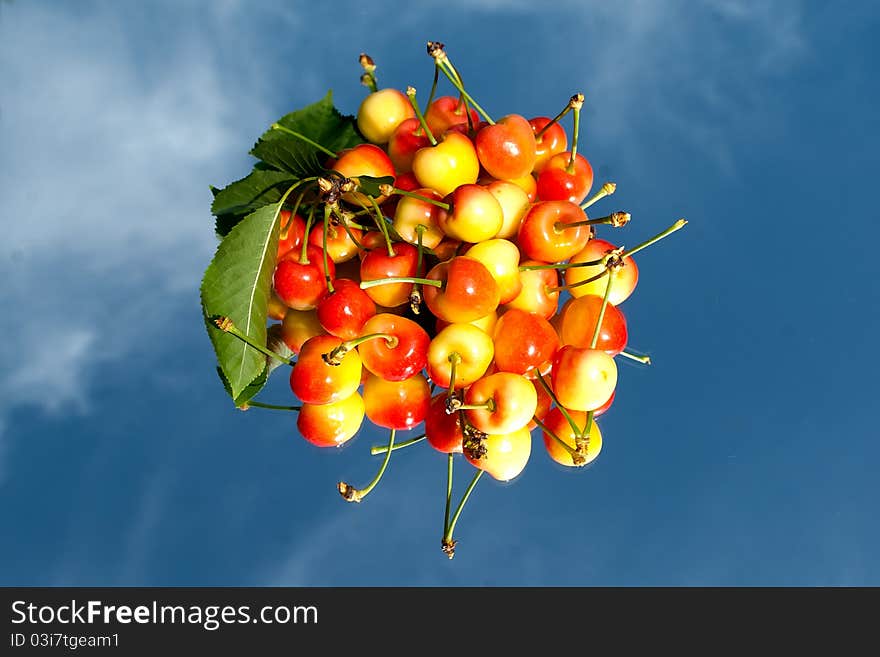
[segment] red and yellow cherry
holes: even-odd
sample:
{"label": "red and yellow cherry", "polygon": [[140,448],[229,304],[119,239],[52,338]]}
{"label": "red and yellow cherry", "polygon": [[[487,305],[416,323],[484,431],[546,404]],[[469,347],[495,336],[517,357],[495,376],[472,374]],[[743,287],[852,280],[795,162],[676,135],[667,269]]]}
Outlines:
{"label": "red and yellow cherry", "polygon": [[[409,277],[415,276],[418,262],[418,252],[416,247],[404,242],[397,242],[393,244],[394,256],[389,256],[383,240],[380,246],[369,251],[361,260],[360,275],[362,283],[378,279]],[[395,282],[370,287],[365,290],[378,306],[393,307],[408,303],[413,283],[403,283]]]}
{"label": "red and yellow cherry", "polygon": [[[522,283],[522,288],[519,295],[505,305],[506,309],[515,308],[528,312],[536,314],[546,319],[552,318],[558,309],[559,291],[549,291],[559,285],[558,275],[556,269],[520,270],[520,279]],[[528,260],[521,263],[520,267],[532,266],[546,264],[532,260]]]}
{"label": "red and yellow cherry", "polygon": [[[593,461],[600,453],[602,446],[602,435],[597,424],[592,420],[589,432],[589,436],[583,462],[575,463],[572,454],[561,445],[549,434],[542,432],[545,447],[551,459],[564,466],[575,467],[583,466]],[[544,419],[544,424],[557,437],[572,449],[576,449],[576,437],[570,424],[558,408],[553,408]],[[582,430],[586,425],[587,413],[573,410],[568,413],[576,425]]]}
{"label": "red and yellow cherry", "polygon": [[[603,298],[595,295],[589,295],[571,299],[564,307],[560,324],[560,338],[564,344],[584,348],[591,347],[592,337],[602,308]],[[596,347],[612,356],[621,352],[626,345],[628,336],[626,320],[622,312],[609,302],[606,306]]]}
{"label": "red and yellow cherry", "polygon": [[422,187],[430,187],[445,197],[461,185],[475,183],[478,179],[480,167],[475,148],[468,137],[454,131],[444,133],[436,146],[424,147],[416,152],[412,165],[413,171]]}
{"label": "red and yellow cherry", "polygon": [[441,287],[425,285],[423,289],[424,301],[432,313],[437,317],[449,322],[465,323],[482,317],[497,309],[500,297],[498,286],[488,269],[478,260],[465,256],[456,256],[449,260],[438,264],[429,271],[425,278],[444,282]]}
{"label": "red and yellow cherry", "polygon": [[534,204],[523,218],[518,231],[517,243],[528,258],[548,263],[554,263],[567,260],[584,248],[590,238],[591,232],[590,226],[576,224],[587,220],[586,214],[578,205],[566,200],[545,201]]}
{"label": "red and yellow cherry", "polygon": [[522,285],[518,270],[520,254],[518,247],[510,241],[503,239],[490,239],[474,244],[464,253],[469,257],[473,258],[484,264],[498,285],[500,303],[504,304],[514,299],[521,291]]}
{"label": "red and yellow cherry", "polygon": [[427,414],[431,397],[430,388],[424,376],[418,374],[402,381],[389,381],[370,373],[364,383],[363,396],[367,417],[376,425],[391,429],[408,430],[422,422]]}
{"label": "red and yellow cherry", "polygon": [[415,113],[406,95],[396,89],[386,88],[372,93],[365,97],[358,110],[356,119],[358,128],[368,141],[379,145],[387,143],[397,127],[404,121],[413,117]]}
{"label": "red and yellow cherry", "polygon": [[493,238],[503,224],[503,211],[495,196],[484,187],[476,184],[464,184],[459,186],[443,200],[450,206],[448,211],[442,209],[437,215],[438,225],[446,236],[465,242],[476,243]]}
{"label": "red and yellow cherry", "polygon": [[512,114],[501,118],[493,125],[486,125],[477,132],[475,138],[475,145],[479,161],[485,170],[494,177],[503,180],[518,178],[530,174],[534,166],[536,155],[536,142],[534,133],[528,121],[520,115]]}
{"label": "red and yellow cherry", "polygon": [[[288,252],[277,264],[273,277],[273,285],[275,293],[282,302],[289,307],[298,310],[309,310],[315,308],[318,302],[327,292],[323,253],[319,248],[309,244],[306,251],[307,262],[302,262],[300,258],[301,253],[294,251]],[[326,273],[331,279],[335,277],[335,264],[328,258]]]}
{"label": "red and yellow cherry", "polygon": [[399,175],[412,171],[412,165],[415,154],[419,149],[430,146],[430,141],[417,118],[409,118],[399,124],[388,141],[388,155]]}
{"label": "red and yellow cherry", "polygon": [[278,297],[274,290],[270,292],[267,302],[267,316],[269,319],[282,320],[289,309]]}
{"label": "red and yellow cherry", "polygon": [[[484,316],[468,323],[473,325],[484,331],[487,335],[492,336],[494,333],[494,329],[498,320],[498,315],[496,311],[494,311]],[[438,333],[451,324],[451,323],[436,317],[435,324],[435,333]]]}
{"label": "red and yellow cherry", "polygon": [[599,416],[603,414],[608,410],[609,410],[613,403],[616,395],[616,389],[611,395],[609,399],[601,406],[594,411],[594,418]]}
{"label": "red and yellow cherry", "polygon": [[537,368],[540,368],[552,359],[558,347],[558,335],[545,317],[515,308],[510,308],[500,316],[495,328],[494,336],[495,364],[499,371],[517,374],[526,374]]}
{"label": "red and yellow cherry", "polygon": [[[328,167],[347,177],[355,180],[360,176],[366,176],[379,178],[389,176],[394,178],[395,174],[394,166],[384,150],[372,144],[360,144],[352,148],[342,151],[337,159],[328,163]],[[358,206],[370,205],[369,198],[361,192],[349,192],[342,195],[343,200]],[[384,195],[376,198],[377,204],[385,200]]]}
{"label": "red and yellow cherry", "polygon": [[[425,119],[429,129],[435,136],[442,134],[454,126],[463,124],[467,126],[468,118],[465,108],[465,104],[458,98],[450,96],[441,96],[434,100],[429,106],[425,114]],[[468,108],[471,118],[471,123],[475,128],[479,123],[479,117],[477,111],[472,108]]]}
{"label": "red and yellow cherry", "polygon": [[[571,296],[578,297],[593,295],[604,296],[608,282],[607,275],[585,284],[575,286],[576,284],[594,277],[601,273],[606,268],[601,264],[590,266],[568,268],[565,273],[565,282],[570,288]],[[626,300],[633,292],[638,281],[638,268],[634,260],[628,256],[622,259],[623,266],[612,268],[611,275],[613,279],[612,286],[608,299],[610,303],[616,306]],[[571,263],[590,262],[600,260],[609,253],[617,248],[609,242],[599,239],[591,239],[585,247],[571,258]]]}
{"label": "red and yellow cherry", "polygon": [[293,249],[300,249],[304,238],[306,222],[300,215],[294,215],[291,222],[291,211],[286,209],[281,211],[279,215],[280,225],[280,229],[276,260],[280,260],[285,255]]}
{"label": "red and yellow cherry", "polygon": [[[406,191],[415,191],[422,188],[415,176],[412,172],[401,174],[395,179],[395,188]],[[397,194],[391,194],[380,206],[384,216],[394,218],[399,200],[404,197]]]}
{"label": "red and yellow cherry", "polygon": [[533,418],[530,422],[528,426],[529,430],[534,429],[537,425],[534,418],[543,421],[551,409],[553,403],[552,399],[545,389],[536,378],[529,379],[536,392],[537,400],[536,410]]}
{"label": "red and yellow cherry", "polygon": [[431,400],[429,408],[425,418],[425,432],[427,440],[434,449],[442,453],[462,453],[463,436],[461,428],[459,413],[447,413],[447,401],[448,397],[445,391],[434,396]]}
{"label": "red and yellow cherry", "polygon": [[581,154],[576,154],[572,169],[569,171],[571,152],[565,151],[554,155],[547,161],[537,179],[537,190],[538,198],[542,200],[567,200],[578,205],[585,199],[593,183],[593,171],[589,162]]}
{"label": "red and yellow cherry", "polygon": [[341,358],[339,365],[331,365],[322,357],[343,343],[341,339],[330,335],[320,335],[311,338],[302,345],[298,359],[291,372],[290,383],[293,393],[303,402],[309,404],[326,404],[344,399],[356,391],[360,385],[362,369],[361,359],[357,351],[352,349]]}
{"label": "red and yellow cherry", "polygon": [[362,335],[382,334],[386,336],[392,336],[393,340],[378,338],[362,342],[357,347],[365,368],[377,376],[390,381],[400,381],[413,377],[426,366],[430,339],[426,331],[417,323],[405,317],[389,313],[380,313],[366,321],[362,328]]}
{"label": "red and yellow cherry", "polygon": [[490,434],[480,442],[485,451],[479,459],[473,458],[465,452],[465,457],[474,466],[484,471],[495,479],[501,481],[509,481],[521,473],[527,464],[531,451],[531,436],[528,428],[524,427],[513,432],[505,434]]}
{"label": "red and yellow cherry", "polygon": [[565,346],[558,350],[553,360],[551,375],[554,392],[559,403],[566,409],[584,411],[594,410],[602,406],[615,390],[618,375],[616,363],[612,357],[602,350]]}
{"label": "red and yellow cherry", "polygon": [[[551,157],[566,150],[568,145],[566,132],[558,121],[545,130],[544,129],[552,120],[547,117],[537,117],[528,121],[536,137],[536,157],[533,170],[537,175],[541,172]],[[540,137],[537,136],[540,131],[544,130]]]}
{"label": "red and yellow cherry", "polygon": [[[327,236],[326,245],[328,257],[337,265],[346,262],[357,256],[360,250],[355,240],[359,242],[362,236],[362,231],[353,227],[346,228],[340,225],[329,224],[327,228]],[[324,232],[323,225],[317,225],[311,231],[309,237],[309,243],[323,249],[324,245]]]}
{"label": "red and yellow cherry", "polygon": [[483,432],[493,434],[506,434],[527,426],[532,419],[537,409],[537,395],[534,387],[529,380],[519,375],[506,372],[497,372],[483,377],[472,384],[465,393],[465,413],[470,423],[477,429]]}
{"label": "red and yellow cherry", "polygon": [[454,389],[466,387],[484,375],[492,361],[494,350],[492,339],[483,331],[472,324],[460,323],[453,323],[442,330],[432,339],[428,348],[427,361],[427,371],[432,381],[438,386],[449,388],[454,361],[455,376]]}
{"label": "red and yellow cherry", "polygon": [[[417,197],[407,196],[401,196],[399,200],[394,214],[393,225],[400,237],[412,244],[418,244],[418,226],[423,226],[421,240],[424,247],[432,249],[438,245],[445,235],[438,223],[440,215],[445,211],[435,204]],[[419,188],[413,191],[420,196],[442,202],[442,197],[430,188]]]}
{"label": "red and yellow cherry", "polygon": [[299,354],[303,344],[310,338],[327,333],[319,322],[316,309],[301,311],[288,308],[281,325],[281,337],[285,343],[295,354]]}
{"label": "red and yellow cherry", "polygon": [[361,289],[358,283],[348,279],[336,279],[333,283],[334,291],[324,296],[318,304],[316,309],[317,317],[322,327],[330,334],[345,340],[353,339],[360,335],[363,326],[366,321],[376,314],[376,308],[375,304],[365,291]]}
{"label": "red and yellow cherry", "polygon": [[356,435],[362,424],[365,412],[364,400],[356,391],[348,396],[327,404],[303,404],[298,414],[297,425],[300,434],[309,442],[320,447],[339,447]]}
{"label": "red and yellow cherry", "polygon": [[505,239],[510,239],[516,236],[521,222],[530,206],[530,201],[527,192],[514,182],[502,180],[493,180],[486,185],[486,189],[496,198],[502,210],[502,224],[495,237]]}

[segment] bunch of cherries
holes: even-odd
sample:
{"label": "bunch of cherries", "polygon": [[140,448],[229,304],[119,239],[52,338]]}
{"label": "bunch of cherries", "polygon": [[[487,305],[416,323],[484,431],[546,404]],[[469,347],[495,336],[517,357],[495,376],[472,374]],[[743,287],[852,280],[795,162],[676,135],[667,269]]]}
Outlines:
{"label": "bunch of cherries", "polygon": [[[593,461],[603,448],[598,419],[613,404],[618,374],[615,356],[648,359],[626,352],[627,324],[619,305],[632,294],[639,276],[633,254],[683,226],[684,219],[634,248],[626,249],[596,236],[596,226],[622,227],[631,217],[623,211],[592,219],[585,211],[616,188],[608,182],[589,198],[594,176],[589,161],[577,150],[582,94],[575,94],[555,118],[509,115],[493,120],[468,93],[441,43],[427,44],[434,63],[434,83],[423,113],[414,90],[377,89],[374,61],[362,54],[363,82],[370,90],[357,112],[357,127],[368,142],[338,153],[328,152],[327,173],[285,206],[280,215],[281,231],[268,316],[281,322],[269,329],[269,365],[291,364],[290,387],[301,405],[286,407],[298,411],[297,427],[305,440],[322,447],[341,446],[357,434],[365,419],[390,431],[389,444],[371,449],[385,458],[372,482],[360,489],[342,481],[337,488],[346,501],[360,502],[381,479],[393,451],[423,441],[448,457],[448,484],[442,549],[451,559],[455,552],[454,526],[470,493],[483,473],[505,482],[523,472],[532,450],[532,431],[537,429],[549,457],[563,466],[580,467]],[[455,512],[451,514],[453,455],[460,454],[477,470]],[[440,73],[456,88],[457,95],[435,97]],[[571,143],[560,121],[569,113],[574,117]],[[400,442],[398,433],[422,426],[423,434]],[[279,407],[251,400],[249,406]]]}

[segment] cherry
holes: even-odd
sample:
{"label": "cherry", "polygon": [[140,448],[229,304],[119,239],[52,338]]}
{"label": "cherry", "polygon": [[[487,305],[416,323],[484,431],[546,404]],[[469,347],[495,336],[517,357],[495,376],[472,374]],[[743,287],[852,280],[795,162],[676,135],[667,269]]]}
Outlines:
{"label": "cherry", "polygon": [[329,259],[325,272],[323,253],[317,246],[306,245],[306,260],[301,259],[301,254],[290,251],[278,262],[273,277],[274,290],[280,300],[289,307],[299,310],[309,310],[314,308],[327,291],[327,278],[335,278],[335,264]]}
{"label": "cherry", "polygon": [[[362,236],[362,231],[354,227],[347,228],[341,225],[335,225],[331,223],[327,229],[326,247],[328,256],[336,265],[349,261],[359,254],[358,244]],[[324,228],[322,224],[313,228],[309,235],[309,243],[322,249],[324,248]]]}
{"label": "cherry", "polygon": [[528,429],[524,427],[518,430],[505,434],[488,434],[480,443],[483,453],[480,457],[473,454],[468,454],[468,450],[464,449],[465,457],[471,464],[487,473],[495,479],[501,481],[509,481],[521,473],[527,464],[531,450],[531,437]]}
{"label": "cherry", "polygon": [[[393,255],[389,255],[385,249],[377,248],[370,251],[366,254],[361,262],[360,272],[362,283],[374,280],[393,278],[412,277],[416,275],[418,252],[416,247],[404,242],[398,242],[393,245]],[[412,291],[412,283],[404,282],[392,282],[367,288],[366,292],[377,305],[388,307],[395,307],[408,302]]]}
{"label": "cherry", "polygon": [[558,306],[559,292],[555,289],[559,283],[557,271],[553,269],[526,269],[530,267],[540,266],[544,264],[530,259],[520,264],[520,277],[522,288],[518,296],[506,304],[506,308],[516,308],[526,312],[536,314],[546,319],[552,317],[556,312]]}
{"label": "cherry", "polygon": [[276,261],[280,259],[292,250],[301,248],[305,232],[306,224],[305,220],[299,215],[292,215],[290,210],[283,209],[279,214],[280,230]]}
{"label": "cherry", "polygon": [[398,125],[388,142],[388,154],[398,174],[411,172],[414,158],[417,150],[430,146],[430,141],[418,118],[413,117],[405,120]]}
{"label": "cherry", "polygon": [[317,306],[317,317],[321,327],[330,334],[345,340],[350,340],[360,335],[362,327],[368,319],[376,314],[376,307],[373,301],[357,282],[346,279],[336,279],[333,283],[334,291],[323,297]]}
{"label": "cherry", "polygon": [[558,337],[556,332],[547,320],[539,315],[526,312],[516,308],[510,308],[500,318],[494,330],[495,364],[499,371],[520,374],[526,374],[544,365],[552,359],[558,347]]}
{"label": "cherry", "polygon": [[590,226],[580,224],[587,220],[587,216],[579,206],[566,200],[540,202],[533,205],[523,218],[518,232],[517,243],[528,258],[548,263],[553,263],[567,260],[584,248],[590,238],[591,232]]}
{"label": "cherry", "polygon": [[[560,338],[564,344],[582,348],[591,347],[594,330],[602,310],[603,298],[595,295],[589,295],[569,300],[561,314]],[[606,303],[596,347],[613,356],[621,352],[626,347],[628,332],[624,314],[612,304]]]}
{"label": "cherry", "polygon": [[442,330],[430,341],[427,357],[428,361],[427,370],[432,381],[440,387],[464,388],[474,382],[484,375],[492,360],[494,353],[493,341],[484,331],[470,324],[453,323]]}
{"label": "cherry", "polygon": [[515,113],[499,119],[496,123],[482,127],[477,133],[475,139],[476,150],[480,163],[487,172],[494,177],[502,180],[517,178],[530,174],[534,167],[536,156],[536,140],[531,126],[525,118]]}
{"label": "cherry", "polygon": [[[605,271],[605,265],[600,263],[591,266],[567,268],[564,275],[566,284],[573,297],[580,297],[591,295],[604,296],[609,274],[596,278]],[[610,274],[613,280],[608,302],[616,307],[632,294],[638,281],[638,268],[634,260],[628,255],[621,259],[622,266],[612,268]],[[600,261],[617,248],[612,243],[599,239],[593,239],[588,242],[586,246],[571,258],[570,263],[582,263]]]}
{"label": "cherry", "polygon": [[309,442],[320,447],[336,447],[340,446],[355,436],[362,425],[365,412],[365,407],[363,399],[356,391],[348,396],[330,403],[320,405],[307,403],[302,405],[297,417],[297,427],[301,435]]}
{"label": "cherry", "polygon": [[[588,439],[585,453],[576,457],[573,453],[576,448],[577,439],[582,436],[576,435],[568,420],[558,408],[553,408],[544,419],[543,441],[550,458],[564,466],[575,467],[586,465],[594,460],[601,453],[602,443],[602,435],[597,424],[591,420]],[[569,411],[569,415],[581,431],[587,426],[587,413],[580,411]],[[560,444],[561,440],[565,445]]]}
{"label": "cherry", "polygon": [[503,211],[495,196],[486,188],[476,184],[461,184],[443,200],[449,206],[447,211],[442,211],[437,215],[438,225],[445,235],[462,241],[475,243],[490,239],[501,229],[504,220]]}
{"label": "cherry", "polygon": [[422,186],[432,188],[444,197],[461,185],[475,183],[478,179],[480,167],[475,148],[469,138],[455,131],[445,132],[437,145],[425,147],[416,152],[412,165],[413,171]]}
{"label": "cherry", "polygon": [[463,408],[468,419],[475,428],[486,433],[505,434],[526,427],[532,419],[537,409],[537,395],[534,387],[530,381],[519,375],[506,372],[499,372],[483,377],[472,384],[466,392]]}
{"label": "cherry", "polygon": [[430,338],[425,330],[417,323],[407,318],[388,313],[379,313],[367,321],[362,328],[362,335],[374,335],[391,336],[392,340],[379,338],[363,342],[357,347],[365,368],[375,375],[390,381],[400,381],[413,377],[426,366]]}
{"label": "cherry", "polygon": [[302,346],[308,339],[326,332],[320,323],[315,309],[303,311],[288,309],[282,321],[281,336],[288,348],[296,354],[300,352]]}
{"label": "cherry", "polygon": [[447,393],[443,392],[434,396],[431,400],[429,408],[425,418],[425,434],[430,445],[436,450],[442,453],[461,453],[463,440],[459,412],[447,413]]}
{"label": "cherry", "polygon": [[[468,116],[465,110],[465,104],[458,98],[450,96],[442,96],[435,99],[429,106],[425,114],[425,119],[431,132],[436,135],[442,134],[455,125],[468,125]],[[479,117],[475,109],[469,108],[471,123],[475,127],[479,122]]]}
{"label": "cherry", "polygon": [[528,121],[535,134],[536,146],[536,156],[533,171],[539,174],[551,157],[566,150],[567,146],[567,137],[565,131],[558,122],[551,123],[551,119],[547,117],[536,117]]}
{"label": "cherry", "polygon": [[[328,162],[327,166],[347,178],[355,179],[359,176],[367,176],[379,178],[388,176],[395,177],[395,171],[394,166],[385,151],[373,144],[360,144],[352,148],[342,151],[335,160]],[[370,202],[368,197],[360,192],[347,192],[342,195],[343,200],[358,206],[369,206]],[[381,203],[385,198],[381,196],[375,199],[377,203]]]}
{"label": "cherry", "polygon": [[474,244],[464,253],[469,257],[473,258],[484,264],[498,285],[499,291],[499,302],[503,304],[515,299],[523,288],[518,269],[520,254],[519,250],[515,244],[505,239],[490,239]]}
{"label": "cherry", "polygon": [[537,179],[537,194],[539,199],[547,201],[552,200],[567,200],[578,205],[585,199],[593,183],[593,171],[589,162],[580,154],[575,155],[574,162],[571,166],[571,152],[566,151],[552,156],[544,166]]}
{"label": "cherry", "polygon": [[356,391],[360,384],[362,368],[360,355],[354,350],[347,352],[341,360],[339,365],[330,365],[324,356],[343,343],[339,338],[329,335],[320,335],[309,339],[303,344],[297,361],[291,372],[290,383],[293,393],[303,402],[309,404],[326,404],[344,399]]}
{"label": "cherry", "polygon": [[616,387],[618,371],[613,357],[598,349],[573,347],[569,345],[561,348],[554,357],[551,373],[554,393],[559,403],[568,410],[592,411],[602,406],[608,399]]}
{"label": "cherry", "polygon": [[488,269],[478,260],[465,256],[456,256],[450,260],[440,263],[430,270],[426,276],[427,280],[438,280],[446,283],[440,288],[429,286],[424,287],[424,300],[431,312],[436,316],[448,322],[468,322],[484,316],[495,310],[498,306],[500,296],[497,284]]}
{"label": "cherry", "polygon": [[428,411],[431,396],[429,386],[424,377],[418,374],[402,381],[389,381],[370,373],[364,384],[363,396],[366,410],[366,415],[373,423],[386,428],[400,430],[411,429],[423,421]]}
{"label": "cherry", "polygon": [[388,143],[397,126],[415,115],[407,97],[397,89],[387,88],[369,94],[362,102],[357,113],[357,126],[361,133],[373,144],[383,144]]}

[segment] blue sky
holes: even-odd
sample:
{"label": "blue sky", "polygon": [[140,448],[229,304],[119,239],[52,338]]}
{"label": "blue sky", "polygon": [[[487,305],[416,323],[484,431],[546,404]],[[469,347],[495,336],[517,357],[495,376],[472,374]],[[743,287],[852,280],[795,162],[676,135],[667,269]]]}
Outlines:
{"label": "blue sky", "polygon": [[[0,298],[5,328],[0,355],[0,584],[214,585],[541,585],[829,585],[880,584],[880,525],[877,521],[876,337],[880,329],[875,242],[880,236],[874,193],[880,141],[877,8],[868,2],[821,9],[814,3],[768,0],[573,2],[450,2],[442,12],[429,3],[336,3],[333,10],[310,3],[57,3],[17,1],[0,5],[0,223]],[[690,219],[687,229],[639,257],[640,285],[624,306],[633,347],[653,355],[648,370],[622,365],[616,406],[603,420],[604,452],[590,468],[570,472],[549,462],[538,442],[525,474],[509,485],[482,481],[459,524],[457,558],[449,563],[439,551],[446,460],[425,447],[394,456],[382,485],[361,505],[343,504],[333,486],[340,478],[366,483],[375,468],[367,449],[385,436],[366,431],[343,451],[319,451],[298,438],[292,415],[235,411],[224,395],[199,315],[197,285],[214,249],[209,188],[243,176],[250,164],[246,150],[272,120],[333,90],[338,106],[352,114],[363,96],[356,56],[366,50],[378,61],[382,86],[429,88],[431,71],[423,43],[440,39],[490,114],[553,115],[575,90],[586,94],[581,147],[602,180],[615,180],[619,192],[601,207],[634,214],[620,241],[633,244],[682,216]],[[271,402],[290,398],[285,377],[277,377],[262,395]],[[460,464],[458,490],[470,476]]]}

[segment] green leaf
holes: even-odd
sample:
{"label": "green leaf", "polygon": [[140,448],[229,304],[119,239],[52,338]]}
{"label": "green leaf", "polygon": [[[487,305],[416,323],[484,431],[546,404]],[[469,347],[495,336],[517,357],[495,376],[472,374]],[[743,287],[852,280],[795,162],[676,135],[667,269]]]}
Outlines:
{"label": "green leaf", "polygon": [[[258,377],[247,386],[238,397],[234,397],[234,404],[238,407],[251,400],[264,386],[268,378],[268,368],[266,368]],[[218,366],[216,370],[228,394],[233,397],[231,387],[228,380],[224,374],[222,369]]]}
{"label": "green leaf", "polygon": [[[332,104],[332,91],[328,91],[327,95],[321,100],[302,109],[290,113],[275,122],[287,129],[298,133],[335,153],[364,142],[356,127],[356,121],[354,117],[341,114]],[[291,172],[302,178],[320,174],[324,170],[321,163],[327,160],[329,155],[300,139],[282,130],[270,128],[260,138],[251,151],[252,155],[277,168]]]}
{"label": "green leaf", "polygon": [[212,213],[218,216],[227,215],[240,215],[245,214],[265,205],[278,202],[284,191],[296,178],[289,172],[263,168],[255,168],[248,176],[232,183],[217,193],[211,207]]}
{"label": "green leaf", "polygon": [[[239,330],[258,344],[265,345],[267,337],[267,307],[279,236],[278,220],[281,204],[276,203],[261,208],[250,214],[234,227],[220,244],[212,261],[205,272],[201,287],[202,308],[205,318],[217,315],[229,317]],[[233,399],[237,399],[242,393],[266,368],[265,356],[232,335],[219,330],[206,319],[209,335],[213,343],[219,364],[229,384]]]}
{"label": "green leaf", "polygon": [[395,180],[393,176],[374,177],[368,176],[357,176],[358,187],[358,191],[362,192],[377,199],[381,194],[379,187],[385,184],[393,185]]}

